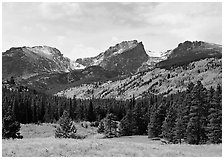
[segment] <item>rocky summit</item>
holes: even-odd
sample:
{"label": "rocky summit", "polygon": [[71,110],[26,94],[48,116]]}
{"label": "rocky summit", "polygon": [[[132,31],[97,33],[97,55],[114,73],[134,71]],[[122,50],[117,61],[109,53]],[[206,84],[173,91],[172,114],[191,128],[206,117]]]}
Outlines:
{"label": "rocky summit", "polygon": [[148,60],[148,56],[146,52],[142,43],[143,42],[139,42],[136,40],[132,40],[134,41],[124,41],[114,46],[109,47],[106,51],[101,53],[95,57],[85,58],[81,59],[81,58],[76,60],[76,62],[83,65],[87,67],[89,66],[98,65],[102,67],[107,70],[120,72],[118,73],[123,74],[132,74],[136,72],[137,72],[138,68],[142,66],[142,64]]}

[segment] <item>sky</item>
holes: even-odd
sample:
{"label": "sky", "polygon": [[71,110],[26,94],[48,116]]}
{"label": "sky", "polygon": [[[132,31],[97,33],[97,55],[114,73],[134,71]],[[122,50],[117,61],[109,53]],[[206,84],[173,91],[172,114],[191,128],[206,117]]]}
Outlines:
{"label": "sky", "polygon": [[73,60],[79,58],[95,56],[112,46],[123,41],[135,40],[142,41],[146,51],[147,50],[155,51],[157,56],[162,51],[175,48],[178,44],[187,40],[193,41],[198,40],[214,43],[222,44],[222,4],[219,2],[187,2],[183,3],[171,2],[165,3],[141,2],[137,3],[131,2],[113,2],[108,3],[98,2],[92,3],[88,2],[82,3],[75,2],[71,3],[67,2],[61,3],[57,2],[51,3],[29,2],[6,2],[2,4],[2,46],[3,52],[12,47],[30,46],[35,46],[44,45],[54,47],[60,50],[64,56],[68,57]]}

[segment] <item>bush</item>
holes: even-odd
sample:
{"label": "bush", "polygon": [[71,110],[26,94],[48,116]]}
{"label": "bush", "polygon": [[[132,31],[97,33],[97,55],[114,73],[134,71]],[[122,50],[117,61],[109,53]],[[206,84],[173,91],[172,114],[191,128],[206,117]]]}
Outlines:
{"label": "bush", "polygon": [[59,126],[56,130],[55,135],[56,138],[77,138],[76,134],[74,134],[78,131],[77,130],[75,126],[75,122],[72,121],[70,117],[69,119],[69,115],[67,111],[64,111],[63,115],[62,116],[59,120]]}

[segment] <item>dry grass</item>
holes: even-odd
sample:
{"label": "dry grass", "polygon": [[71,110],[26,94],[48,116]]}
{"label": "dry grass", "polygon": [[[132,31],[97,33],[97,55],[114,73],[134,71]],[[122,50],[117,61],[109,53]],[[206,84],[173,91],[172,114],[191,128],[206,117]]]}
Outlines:
{"label": "dry grass", "polygon": [[41,138],[52,137],[54,136],[54,132],[55,130],[56,124],[52,124],[44,123],[39,125],[33,124],[21,124],[21,127],[20,132],[24,139],[25,138]]}
{"label": "dry grass", "polygon": [[[172,157],[176,156],[181,157],[196,157],[194,156],[203,157],[222,157],[222,145],[189,145],[185,144],[181,145],[164,145],[157,141],[153,141],[147,138],[147,136],[137,136],[125,137],[109,139],[101,139],[102,135],[96,133],[95,128],[90,128],[86,129],[77,124],[79,134],[84,133],[90,137],[83,139],[60,139],[54,138],[54,133],[49,130],[54,130],[54,126],[50,124],[45,124],[37,126],[29,124],[30,125],[22,125],[22,134],[24,135],[24,139],[20,140],[2,140],[2,151],[3,157],[12,157],[16,156],[20,157],[31,156],[35,157],[64,156],[74,156],[72,157],[81,156],[103,156],[110,157],[114,156],[119,157],[123,156],[130,157],[136,156],[143,157],[145,156],[150,157],[162,157],[160,156]],[[37,138],[30,138],[32,134]],[[39,129],[37,134],[35,130]],[[27,132],[29,129],[30,133]],[[39,134],[39,137],[36,135]]]}
{"label": "dry grass", "polygon": [[[24,139],[25,138],[39,138],[54,137],[55,131],[55,130],[58,125],[56,124],[54,124],[44,123],[39,125],[33,124],[21,124],[21,128],[20,132]],[[89,127],[88,129],[81,127],[81,125],[80,123],[76,123],[77,133],[77,135],[86,136],[90,137],[91,136],[95,134],[97,134],[97,128],[93,127]]]}
{"label": "dry grass", "polygon": [[221,153],[222,145],[201,145],[197,146],[193,145],[163,145],[155,141],[151,141],[145,137],[145,139],[150,141],[147,143],[141,143],[128,141],[126,142],[123,138],[120,142],[119,139],[100,139],[92,138],[80,140],[74,139],[56,139],[52,137],[48,138],[36,138],[32,139],[12,140],[3,140],[2,149],[2,153],[4,157],[6,156],[10,157],[15,156],[23,157],[28,156],[41,157],[58,156],[74,156],[72,157],[81,156],[105,156],[110,157],[115,156],[119,157],[123,156],[130,157],[137,156],[141,157],[146,156],[150,157],[163,156],[169,157],[173,156],[186,157],[192,157],[196,156],[201,157],[213,157],[211,156],[221,157]]}

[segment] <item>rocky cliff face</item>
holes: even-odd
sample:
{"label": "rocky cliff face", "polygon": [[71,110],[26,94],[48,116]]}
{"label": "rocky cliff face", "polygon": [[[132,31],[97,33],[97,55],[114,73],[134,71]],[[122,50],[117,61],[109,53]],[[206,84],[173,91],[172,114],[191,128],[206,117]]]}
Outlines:
{"label": "rocky cliff face", "polygon": [[3,79],[8,78],[12,76],[20,78],[28,78],[35,75],[42,73],[62,72],[66,72],[71,71],[73,67],[68,58],[64,57],[63,56],[60,51],[55,48],[50,47],[46,46],[36,46],[34,47],[22,47],[12,48],[2,53],[2,61]]}
{"label": "rocky cliff face", "polygon": [[142,42],[138,42],[135,40],[131,41],[124,41],[116,45],[111,47],[104,52],[100,53],[98,56],[89,58],[77,59],[76,62],[88,67],[89,66],[98,65],[102,67],[107,70],[120,72],[122,74],[131,74],[135,73],[142,64],[148,60],[148,56],[146,53],[143,45]]}

